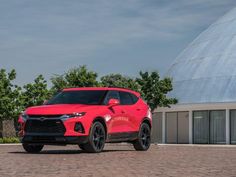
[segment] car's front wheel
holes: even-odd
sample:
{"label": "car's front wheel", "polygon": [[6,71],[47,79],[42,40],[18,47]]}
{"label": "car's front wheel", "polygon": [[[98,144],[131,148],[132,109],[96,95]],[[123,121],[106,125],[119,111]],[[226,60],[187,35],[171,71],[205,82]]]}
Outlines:
{"label": "car's front wheel", "polygon": [[34,145],[23,143],[23,147],[26,152],[31,153],[38,153],[43,149],[44,145]]}
{"label": "car's front wheel", "polygon": [[102,123],[98,122],[94,122],[91,128],[89,136],[88,143],[84,144],[82,147],[85,151],[93,153],[98,153],[102,151],[105,145],[106,136],[105,131],[105,129]]}
{"label": "car's front wheel", "polygon": [[148,124],[146,123],[142,123],[142,124],[139,131],[138,138],[133,144],[135,149],[139,151],[145,151],[149,149],[151,141],[151,130]]}

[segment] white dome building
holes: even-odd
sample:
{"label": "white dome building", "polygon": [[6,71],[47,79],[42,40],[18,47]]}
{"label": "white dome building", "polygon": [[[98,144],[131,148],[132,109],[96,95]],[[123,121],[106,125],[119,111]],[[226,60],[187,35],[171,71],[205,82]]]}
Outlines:
{"label": "white dome building", "polygon": [[158,108],[154,115],[154,126],[158,126],[153,131],[153,141],[161,143],[184,143],[207,144],[232,144],[236,143],[236,7],[209,27],[209,28],[202,33],[179,55],[170,68],[167,73],[168,76],[173,78],[173,91],[168,95],[178,99],[179,103],[168,108]]}

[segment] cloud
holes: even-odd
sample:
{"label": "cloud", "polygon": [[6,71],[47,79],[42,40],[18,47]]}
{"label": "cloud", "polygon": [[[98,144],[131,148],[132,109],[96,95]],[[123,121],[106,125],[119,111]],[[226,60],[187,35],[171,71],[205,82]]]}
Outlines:
{"label": "cloud", "polygon": [[[104,61],[103,65],[107,68],[111,67],[114,62],[118,72],[122,72],[128,75],[132,74],[140,68],[156,68],[162,72],[166,70],[170,63],[186,45],[189,42],[199,33],[220,16],[236,5],[235,0],[196,0],[192,1],[186,0],[149,0],[145,1],[141,0],[90,0],[92,1],[83,0],[79,1],[75,0],[66,1],[62,0],[35,1],[23,0],[14,0],[10,1],[2,1],[0,8],[0,67],[15,67],[21,74],[21,79],[25,81],[32,80],[32,73],[38,74],[42,72],[48,77],[52,73],[59,73],[76,64],[86,64],[96,69],[96,62]],[[129,60],[140,64],[135,69],[131,63],[123,68],[123,62]],[[100,67],[97,72],[105,73]],[[123,51],[127,55],[120,55]],[[110,62],[106,62],[109,58]]]}

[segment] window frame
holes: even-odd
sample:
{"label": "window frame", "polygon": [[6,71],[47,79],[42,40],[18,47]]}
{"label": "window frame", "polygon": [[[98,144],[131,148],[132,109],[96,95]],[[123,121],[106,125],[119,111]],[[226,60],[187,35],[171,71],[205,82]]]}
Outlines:
{"label": "window frame", "polygon": [[[119,91],[120,99],[120,105],[125,106],[130,106],[135,104],[135,103],[132,97],[130,92],[123,91]],[[121,97],[121,93],[127,93],[125,94],[129,95],[129,97],[132,103],[130,104],[122,104]]]}
{"label": "window frame", "polygon": [[[118,99],[120,101],[120,96],[119,91],[115,90],[107,90],[107,93],[106,93],[104,98],[102,102],[104,106],[105,105],[108,105],[109,100],[106,100],[109,95],[111,92],[117,92],[119,98]],[[106,101],[108,102],[106,104],[105,100]],[[117,98],[115,98],[113,99],[117,99]],[[111,97],[110,99],[112,99]]]}

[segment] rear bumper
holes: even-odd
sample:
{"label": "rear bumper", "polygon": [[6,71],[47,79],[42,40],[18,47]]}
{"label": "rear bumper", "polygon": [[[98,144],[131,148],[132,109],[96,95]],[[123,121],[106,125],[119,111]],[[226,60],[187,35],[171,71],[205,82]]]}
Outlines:
{"label": "rear bumper", "polygon": [[88,142],[88,136],[64,136],[58,135],[54,136],[50,135],[26,135],[20,139],[22,143],[35,144],[52,145],[59,145],[76,144],[83,144]]}

